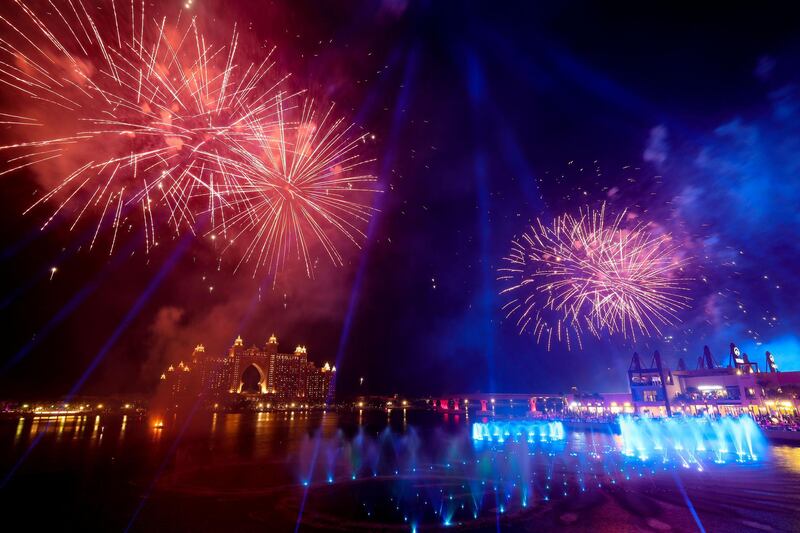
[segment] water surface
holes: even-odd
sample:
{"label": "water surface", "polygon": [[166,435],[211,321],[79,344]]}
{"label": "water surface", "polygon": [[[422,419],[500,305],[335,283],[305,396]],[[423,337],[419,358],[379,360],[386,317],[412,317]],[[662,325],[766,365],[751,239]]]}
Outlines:
{"label": "water surface", "polygon": [[190,420],[170,419],[157,426],[153,419],[115,416],[4,420],[0,424],[0,461],[4,474],[19,466],[1,494],[5,520],[28,525],[32,529],[170,531],[294,531],[299,518],[300,530],[418,531],[445,529],[524,531],[699,531],[800,531],[800,448],[772,445],[754,461],[716,460],[716,455],[700,456],[691,464],[674,457],[626,455],[621,437],[606,429],[565,431],[562,438],[536,434],[494,442],[473,441],[472,423],[483,419],[396,410],[392,412],[286,412],[234,414],[198,414]]}

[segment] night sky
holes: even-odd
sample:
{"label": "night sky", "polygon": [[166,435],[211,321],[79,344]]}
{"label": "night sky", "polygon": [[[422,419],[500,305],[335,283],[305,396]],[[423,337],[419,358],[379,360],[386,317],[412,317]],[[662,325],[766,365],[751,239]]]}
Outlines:
{"label": "night sky", "polygon": [[[199,2],[191,9],[226,39],[235,21],[255,55],[258,41],[277,45],[279,68],[376,138],[363,146],[382,192],[374,196],[375,215],[362,248],[341,242],[345,265],[337,268],[317,249],[313,280],[294,262],[274,278],[235,270],[236,261],[203,239],[187,235],[163,242],[157,251],[145,256],[135,234],[125,235],[110,257],[107,246],[88,250],[84,238],[62,221],[38,231],[49,210],[21,214],[48,179],[29,169],[0,176],[2,271],[0,293],[3,333],[0,391],[6,396],[50,396],[68,393],[148,393],[166,362],[188,356],[197,342],[221,354],[239,333],[249,343],[263,344],[273,331],[286,351],[304,343],[313,361],[337,361],[339,391],[358,392],[358,377],[365,377],[365,392],[423,394],[453,391],[560,392],[575,386],[587,391],[625,390],[625,372],[633,350],[649,354],[657,347],[670,367],[682,356],[691,367],[708,343],[718,361],[727,364],[727,345],[734,340],[762,367],[765,349],[774,352],[782,369],[800,369],[798,281],[800,218],[800,19],[783,3],[674,6],[674,2],[588,3],[564,2],[512,7],[496,2]],[[651,339],[585,338],[582,352],[554,345],[550,353],[504,318],[496,271],[514,238],[539,216],[542,220],[604,202],[613,213],[626,209],[676,238],[688,263],[693,308],[681,314],[682,323]],[[181,8],[176,2],[150,8],[171,16]],[[12,104],[16,95],[0,87],[0,104]],[[14,143],[15,129],[4,126],[2,144]],[[20,14],[7,6],[1,12],[12,19]]]}

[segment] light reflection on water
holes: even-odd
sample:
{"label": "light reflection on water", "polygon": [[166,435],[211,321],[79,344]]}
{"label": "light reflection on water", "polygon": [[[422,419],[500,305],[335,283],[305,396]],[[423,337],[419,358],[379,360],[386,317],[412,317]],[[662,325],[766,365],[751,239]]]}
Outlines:
{"label": "light reflection on water", "polygon": [[[499,519],[506,524],[524,523],[560,511],[552,520],[569,522],[597,506],[624,523],[634,519],[653,529],[667,512],[676,526],[696,527],[674,483],[679,478],[706,524],[747,529],[746,521],[759,524],[794,523],[800,490],[800,448],[774,446],[753,464],[708,464],[702,473],[676,462],[625,456],[622,438],[601,425],[596,431],[566,431],[562,440],[475,442],[469,420],[444,419],[432,413],[396,412],[388,415],[384,412],[325,413],[304,411],[198,415],[175,446],[183,421],[172,416],[161,419],[103,416],[68,416],[8,421],[0,426],[0,450],[4,469],[17,460],[37,435],[44,434],[38,450],[30,456],[15,482],[14,498],[24,507],[26,498],[51,489],[63,499],[91,497],[108,504],[110,524],[123,525],[146,487],[150,486],[166,453],[175,448],[139,519],[143,525],[156,524],[177,497],[182,503],[181,526],[205,526],[236,511],[236,521],[293,525],[305,495],[303,522],[317,528],[338,527],[368,530],[380,524],[424,529],[432,525],[493,529]],[[52,482],[50,471],[55,461],[82,490],[73,495]],[[619,503],[632,492],[652,503]],[[726,508],[745,491],[749,498],[733,510]],[[99,480],[103,490],[85,494]],[[736,513],[747,508],[746,518]]]}
{"label": "light reflection on water", "polygon": [[800,474],[800,446],[778,446],[773,449],[772,452],[776,465],[796,474]]}

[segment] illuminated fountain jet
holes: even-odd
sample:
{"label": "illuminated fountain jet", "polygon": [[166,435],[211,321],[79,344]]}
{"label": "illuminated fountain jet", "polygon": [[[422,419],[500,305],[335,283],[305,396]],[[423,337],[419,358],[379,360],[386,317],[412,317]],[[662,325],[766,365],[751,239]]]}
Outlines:
{"label": "illuminated fountain jet", "polygon": [[645,460],[655,456],[661,457],[664,463],[677,458],[686,468],[691,464],[701,465],[701,460],[711,458],[714,462],[722,464],[732,459],[738,462],[756,461],[765,448],[765,439],[756,423],[749,417],[725,417],[717,419],[711,417],[656,419],[624,417],[619,418],[622,437],[622,451],[625,455]]}
{"label": "illuminated fountain jet", "polygon": [[472,439],[478,441],[486,441],[502,443],[509,439],[515,442],[525,441],[532,443],[538,440],[542,442],[557,441],[563,440],[565,436],[563,424],[559,421],[500,421],[485,423],[473,423],[472,428]]}

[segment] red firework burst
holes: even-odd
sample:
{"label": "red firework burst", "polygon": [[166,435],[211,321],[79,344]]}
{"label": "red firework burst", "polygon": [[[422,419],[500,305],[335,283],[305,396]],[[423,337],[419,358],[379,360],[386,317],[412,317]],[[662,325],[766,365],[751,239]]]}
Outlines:
{"label": "red firework burst", "polygon": [[52,1],[46,10],[34,10],[20,0],[15,0],[21,15],[0,20],[7,27],[0,41],[0,81],[16,98],[18,111],[0,115],[1,122],[13,128],[19,141],[0,147],[0,151],[9,154],[3,174],[27,167],[39,167],[39,174],[48,177],[48,189],[28,210],[47,202],[56,205],[43,227],[60,214],[72,217],[72,230],[87,211],[99,212],[92,245],[103,227],[113,227],[112,249],[121,228],[131,229],[140,212],[147,251],[158,243],[157,230],[163,221],[174,231],[195,230],[197,213],[209,211],[212,223],[226,200],[219,190],[232,188],[224,164],[238,144],[253,131],[272,127],[277,119],[275,100],[282,79],[270,75],[273,65],[270,49],[256,63],[243,60],[238,52],[240,35],[234,26],[229,42],[219,45],[203,36],[195,19],[157,19],[145,12],[144,3],[114,1],[88,9],[83,0]]}

